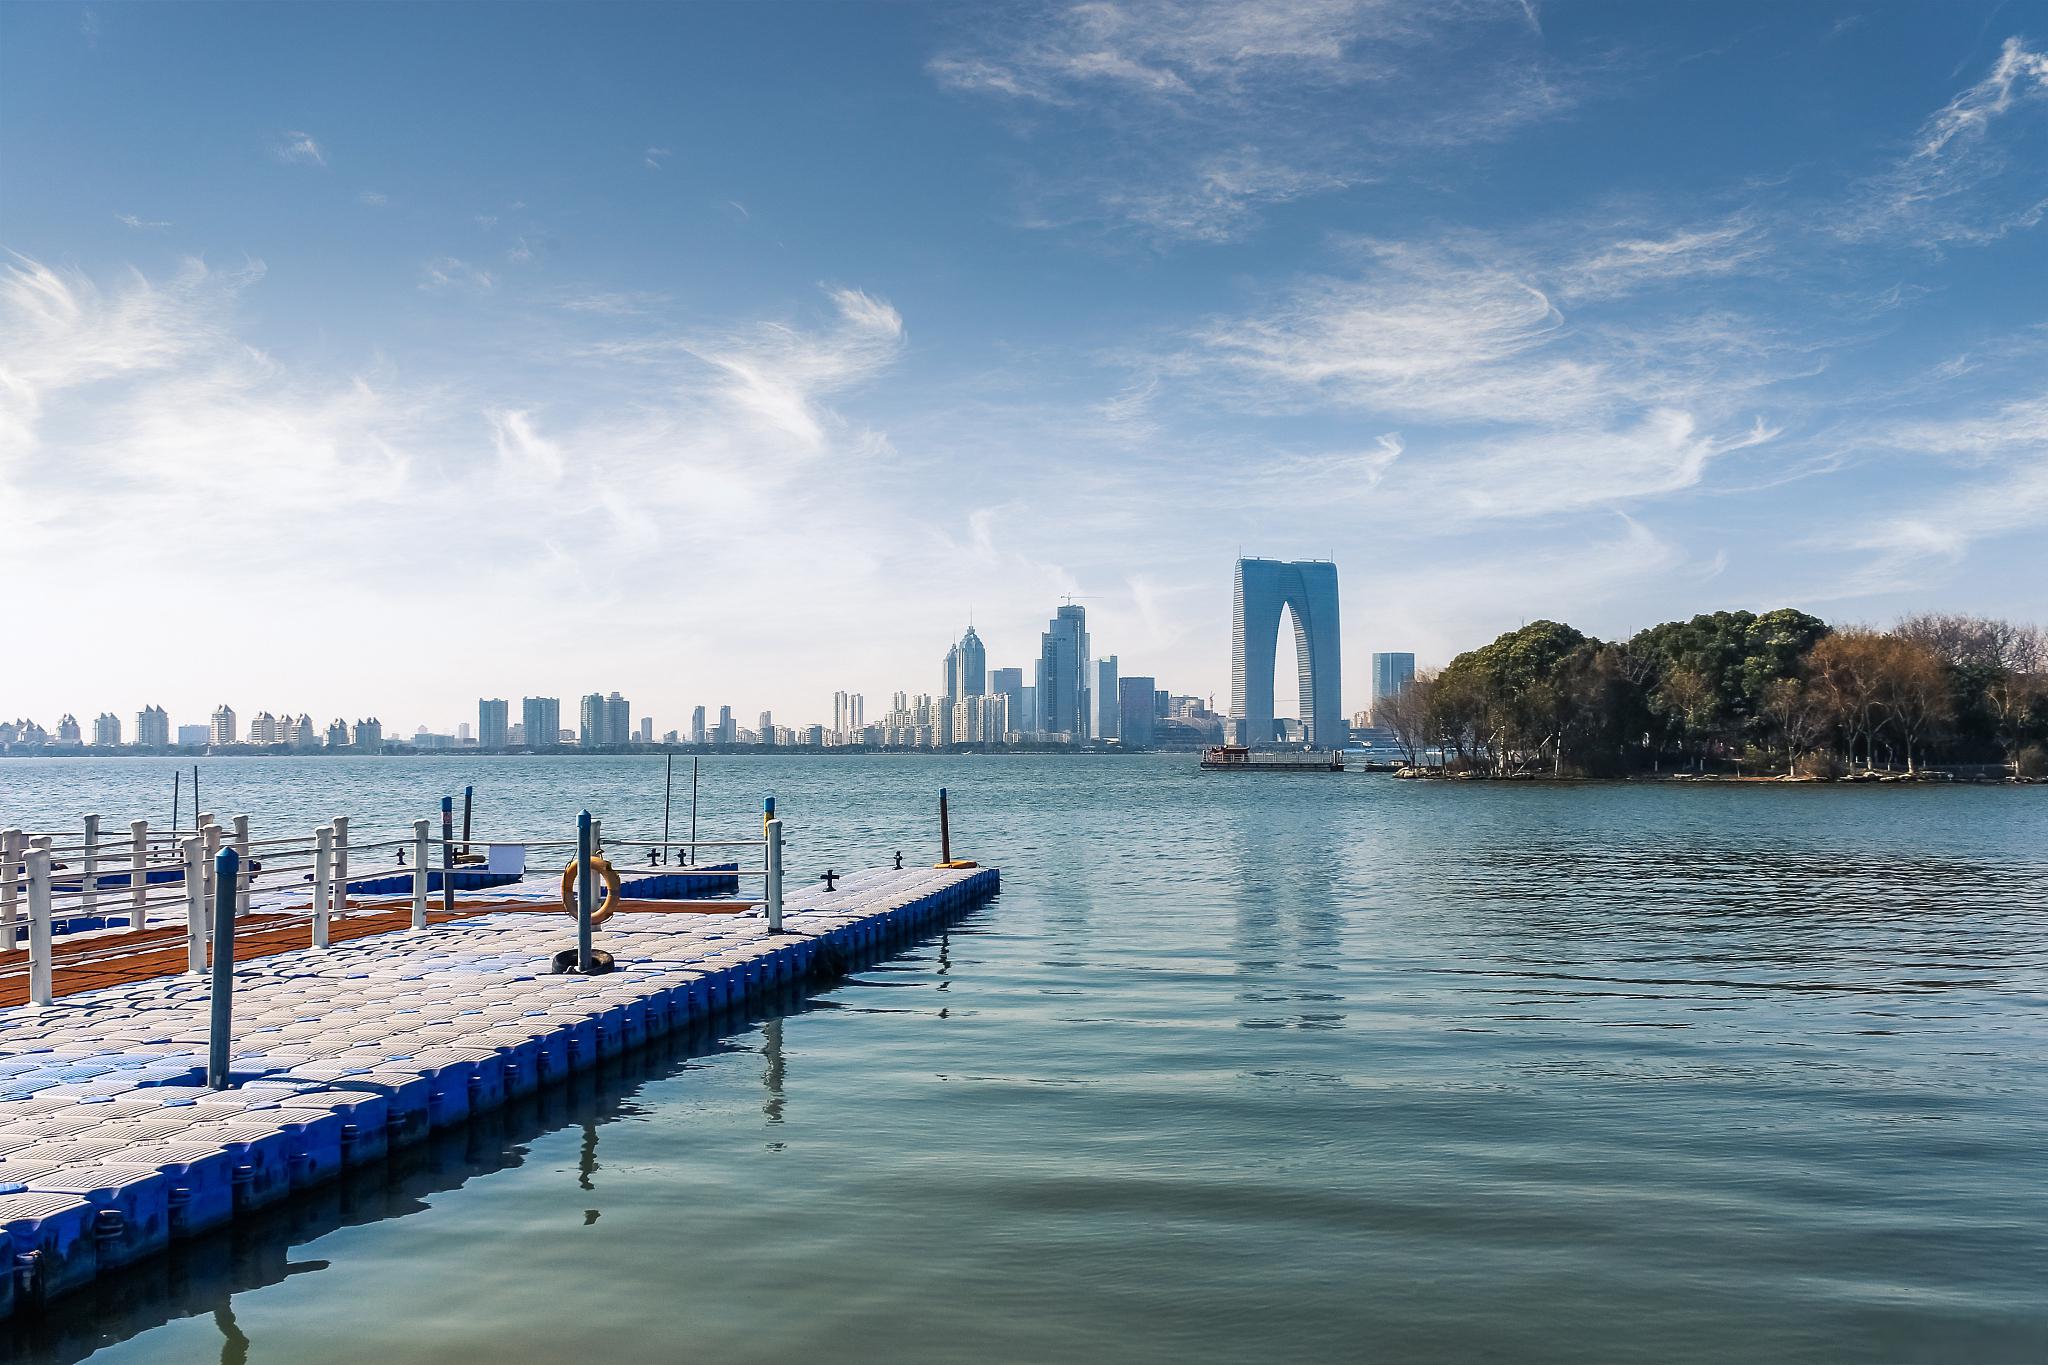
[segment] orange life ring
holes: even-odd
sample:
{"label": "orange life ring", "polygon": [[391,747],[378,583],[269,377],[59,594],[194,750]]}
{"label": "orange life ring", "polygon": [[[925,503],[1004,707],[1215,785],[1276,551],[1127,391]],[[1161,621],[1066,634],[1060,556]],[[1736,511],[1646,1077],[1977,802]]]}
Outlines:
{"label": "orange life ring", "polygon": [[[591,922],[593,927],[601,924],[612,916],[621,897],[621,884],[619,876],[607,860],[600,856],[592,856],[592,870],[603,882],[603,892],[598,905],[592,909]],[[564,910],[573,918],[576,914],[575,886],[580,861],[572,859],[562,874],[561,899]]]}

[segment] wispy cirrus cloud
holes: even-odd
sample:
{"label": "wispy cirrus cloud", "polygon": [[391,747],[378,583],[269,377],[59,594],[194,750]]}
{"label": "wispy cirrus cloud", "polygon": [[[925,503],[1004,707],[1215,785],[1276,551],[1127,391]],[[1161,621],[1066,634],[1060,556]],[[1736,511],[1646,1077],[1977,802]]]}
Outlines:
{"label": "wispy cirrus cloud", "polygon": [[1100,0],[1025,12],[982,24],[980,34],[931,60],[927,70],[944,88],[992,100],[1012,118],[1074,134],[1088,150],[1065,179],[1029,185],[1026,220],[1034,224],[1092,222],[1129,227],[1154,240],[1225,241],[1249,231],[1263,207],[1368,182],[1405,155],[1499,140],[1575,105],[1576,89],[1545,60],[1525,7],[1482,0]]}
{"label": "wispy cirrus cloud", "polygon": [[657,146],[648,146],[643,153],[643,165],[650,170],[660,170],[673,155],[671,148]]}
{"label": "wispy cirrus cloud", "polygon": [[497,279],[492,272],[455,257],[444,256],[430,260],[422,266],[419,288],[424,291],[459,290],[477,293],[488,293],[496,289]]}
{"label": "wispy cirrus cloud", "polygon": [[326,153],[312,135],[303,131],[289,131],[282,134],[273,149],[278,159],[289,164],[313,165],[324,168],[328,166]]}
{"label": "wispy cirrus cloud", "polygon": [[2020,36],[2007,37],[1989,71],[1921,123],[1904,155],[1865,185],[1836,221],[1836,233],[1853,241],[1895,236],[1930,248],[1953,242],[1986,242],[2039,224],[2048,213],[2048,189],[2038,171],[2048,146],[2048,53],[2030,48]]}
{"label": "wispy cirrus cloud", "polygon": [[167,229],[174,225],[170,222],[161,220],[146,220],[137,215],[128,213],[120,213],[115,215],[117,221],[134,230],[154,231]]}

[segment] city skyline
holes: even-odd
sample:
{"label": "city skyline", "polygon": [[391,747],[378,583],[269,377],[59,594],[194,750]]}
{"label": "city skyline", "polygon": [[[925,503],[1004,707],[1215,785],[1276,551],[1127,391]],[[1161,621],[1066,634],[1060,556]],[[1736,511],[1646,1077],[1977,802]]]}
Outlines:
{"label": "city skyline", "polygon": [[1342,650],[1355,660],[1391,644],[1433,662],[1531,618],[1571,619],[1607,636],[1729,603],[1879,621],[1924,608],[2037,613],[2034,540],[2048,510],[2048,391],[2040,379],[2048,248],[2035,176],[2048,136],[2048,32],[1997,6],[1609,7],[1248,3],[1014,7],[981,24],[947,7],[828,5],[791,24],[773,7],[8,7],[0,89],[37,117],[1,119],[0,580],[37,609],[133,602],[116,649],[36,651],[0,672],[0,710],[28,717],[207,713],[224,693],[305,713],[448,725],[484,687],[576,699],[594,651],[611,688],[668,717],[709,695],[819,721],[832,690],[930,678],[930,646],[970,616],[1007,664],[1068,594],[1125,663],[1204,694],[1228,689],[1226,565],[1238,553],[1342,559],[1352,580]]}

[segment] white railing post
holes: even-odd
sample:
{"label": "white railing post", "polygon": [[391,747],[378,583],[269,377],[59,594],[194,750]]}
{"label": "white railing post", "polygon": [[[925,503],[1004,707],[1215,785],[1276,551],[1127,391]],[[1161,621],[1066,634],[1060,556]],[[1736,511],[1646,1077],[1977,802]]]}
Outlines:
{"label": "white railing post", "polygon": [[213,910],[217,896],[216,858],[224,838],[224,829],[208,815],[202,831],[204,842],[202,849],[203,923],[210,936]]}
{"label": "white railing post", "polygon": [[130,822],[131,841],[129,882],[130,886],[130,932],[138,932],[146,927],[147,911],[146,898],[148,863],[148,820],[138,819]]}
{"label": "white railing post", "polygon": [[234,847],[238,855],[235,894],[235,918],[245,917],[249,913],[252,881],[250,846],[250,824],[248,815],[237,815],[233,820],[234,838]]}
{"label": "white railing post", "polygon": [[414,822],[414,849],[412,929],[424,929],[428,922],[428,892],[429,822],[423,818]]}
{"label": "white railing post", "polygon": [[602,820],[594,818],[591,825],[592,833],[592,848],[594,857],[600,857],[603,853],[603,846],[601,832]]}
{"label": "white railing post", "polygon": [[317,948],[329,947],[331,880],[331,863],[333,848],[333,831],[331,827],[321,827],[315,835],[314,881],[312,945]]}
{"label": "white railing post", "polygon": [[84,914],[96,913],[98,882],[98,851],[100,819],[99,815],[86,815],[84,819],[84,844],[83,865],[84,873],[81,885],[80,912]]}
{"label": "white railing post", "polygon": [[201,973],[207,970],[207,943],[205,851],[206,840],[195,833],[185,838],[181,845],[184,867],[184,884],[186,893],[188,940],[188,972]]}
{"label": "white railing post", "polygon": [[332,822],[334,849],[334,878],[333,909],[336,916],[345,916],[347,909],[349,827],[349,816],[338,816]]}
{"label": "white railing post", "polygon": [[24,841],[23,832],[15,827],[0,831],[0,951],[13,951],[18,944],[19,882]]}
{"label": "white railing post", "polygon": [[47,848],[35,848],[26,855],[29,911],[30,1003],[47,1006],[53,1002],[53,975],[51,855]]}
{"label": "white railing post", "polygon": [[765,896],[769,932],[778,933],[782,931],[783,905],[782,824],[780,819],[768,821],[766,829]]}

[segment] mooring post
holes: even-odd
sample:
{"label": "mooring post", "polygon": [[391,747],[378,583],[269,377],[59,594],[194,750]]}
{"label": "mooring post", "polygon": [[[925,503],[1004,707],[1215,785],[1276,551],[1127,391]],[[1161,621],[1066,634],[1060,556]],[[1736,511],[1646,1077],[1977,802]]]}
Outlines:
{"label": "mooring post", "polygon": [[138,932],[146,927],[147,909],[146,898],[148,863],[148,820],[138,819],[130,822],[131,839],[129,883],[130,887],[130,932]]}
{"label": "mooring post", "polygon": [[939,791],[939,818],[941,841],[941,866],[952,861],[950,850],[950,833],[947,789],[942,787]]}
{"label": "mooring post", "polygon": [[462,848],[463,857],[468,857],[471,853],[470,842],[472,830],[473,785],[465,785],[463,795]]}
{"label": "mooring post", "polygon": [[331,827],[322,827],[315,832],[314,881],[312,945],[317,948],[330,947],[331,874],[333,845],[333,831]]}
{"label": "mooring post", "polygon": [[594,906],[595,882],[593,863],[596,845],[596,824],[586,809],[578,815],[578,875],[577,880],[578,972],[588,975],[593,968],[591,918]]}
{"label": "mooring post", "polygon": [[426,819],[415,820],[413,827],[415,857],[413,877],[412,929],[424,929],[428,923],[429,841],[429,823]]}
{"label": "mooring post", "polygon": [[86,815],[84,819],[83,877],[81,883],[80,911],[85,914],[96,913],[98,882],[98,854],[100,819],[99,815]]}
{"label": "mooring post", "polygon": [[783,851],[782,842],[783,828],[781,819],[770,819],[766,824],[765,897],[769,933],[782,932],[783,908]]}
{"label": "mooring post", "polygon": [[232,1027],[232,1007],[236,889],[240,879],[240,857],[233,847],[221,849],[216,856],[217,899],[215,904],[211,986],[208,1085],[212,1090],[229,1089],[230,1034]]}
{"label": "mooring post", "polygon": [[443,911],[452,916],[455,909],[453,823],[453,796],[443,796],[441,813],[442,833]]}
{"label": "mooring post", "polygon": [[345,915],[347,910],[349,826],[349,816],[336,816],[332,823],[334,834],[334,885],[333,908],[337,916]]}
{"label": "mooring post", "polygon": [[204,870],[205,842],[201,836],[195,834],[184,838],[181,846],[184,868],[183,872],[188,922],[188,971],[194,973],[205,972],[207,931],[205,894],[207,881]]}
{"label": "mooring post", "polygon": [[234,913],[237,917],[246,916],[250,910],[251,888],[251,848],[249,832],[249,817],[244,815],[234,817],[234,844],[237,854],[238,881],[236,892]]}
{"label": "mooring post", "polygon": [[766,838],[769,824],[776,818],[776,808],[775,799],[772,795],[764,798],[762,822],[764,841]]}
{"label": "mooring post", "polygon": [[19,882],[23,845],[23,832],[16,828],[0,829],[0,951],[13,951],[18,944]]}
{"label": "mooring post", "polygon": [[30,976],[30,1003],[37,1005],[47,1005],[53,1002],[51,852],[46,848],[31,848],[26,859],[28,887]]}

